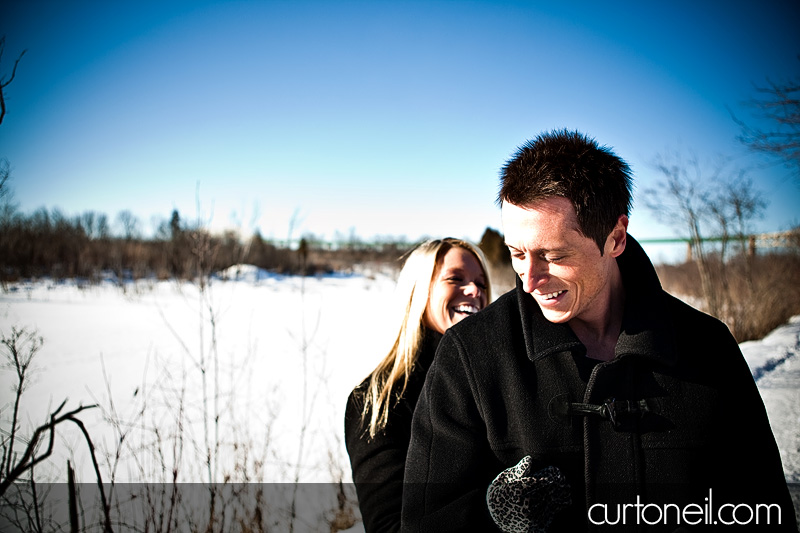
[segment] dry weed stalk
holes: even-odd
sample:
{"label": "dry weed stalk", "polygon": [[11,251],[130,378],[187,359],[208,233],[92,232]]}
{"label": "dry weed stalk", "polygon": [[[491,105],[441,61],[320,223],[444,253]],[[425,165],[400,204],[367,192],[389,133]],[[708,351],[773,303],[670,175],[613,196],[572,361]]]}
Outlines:
{"label": "dry weed stalk", "polygon": [[[95,408],[96,405],[79,406],[71,411],[62,412],[68,400],[64,400],[49,416],[49,421],[36,427],[28,438],[21,455],[14,452],[15,442],[25,440],[19,436],[19,410],[35,357],[43,344],[43,338],[36,332],[21,328],[12,327],[10,335],[1,334],[0,343],[4,348],[5,367],[12,369],[16,375],[16,382],[14,386],[14,406],[7,437],[2,440],[2,459],[0,471],[0,498],[3,498],[9,488],[26,474],[30,473],[29,479],[25,480],[30,484],[33,497],[33,512],[34,523],[41,524],[39,513],[39,501],[33,474],[35,466],[50,458],[54,450],[56,429],[68,422],[75,424],[79,429],[89,449],[100,495],[104,520],[104,531],[111,532],[110,508],[108,499],[106,495],[93,441],[83,422],[77,415],[86,410]],[[40,448],[46,435],[48,444],[43,452]],[[19,501],[9,502],[12,506],[19,505]]]}

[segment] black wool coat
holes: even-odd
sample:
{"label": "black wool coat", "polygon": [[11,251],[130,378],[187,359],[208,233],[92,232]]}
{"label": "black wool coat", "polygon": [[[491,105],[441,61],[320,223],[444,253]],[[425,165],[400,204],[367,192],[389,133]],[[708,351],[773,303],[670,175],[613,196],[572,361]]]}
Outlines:
{"label": "black wool coat", "polygon": [[434,357],[437,346],[442,337],[438,332],[424,329],[422,344],[403,396],[396,398],[390,407],[387,425],[382,432],[371,438],[368,432],[369,419],[362,420],[364,397],[368,384],[367,379],[353,390],[348,399],[345,414],[345,443],[350,459],[360,509],[366,533],[381,532],[394,532],[399,530],[405,460],[411,436],[412,416],[428,370]]}
{"label": "black wool coat", "polygon": [[[533,472],[550,465],[560,468],[571,487],[572,507],[557,514],[548,531],[672,531],[684,526],[687,531],[708,531],[722,504],[780,504],[783,527],[753,527],[755,531],[796,531],[794,512],[766,412],[751,373],[726,325],[665,293],[647,256],[632,237],[618,260],[626,293],[623,324],[613,361],[599,362],[586,358],[586,350],[568,325],[547,322],[532,297],[522,291],[521,284],[481,312],[451,327],[442,339],[415,411],[406,468],[402,518],[404,531],[495,531],[486,502],[486,488],[501,471],[517,464],[526,455],[532,456]],[[704,510],[678,519],[662,512],[668,522],[650,525],[636,515],[637,496],[639,504],[658,504],[645,519],[653,522],[667,504]],[[618,520],[615,527],[594,525]],[[736,527],[723,527],[721,531],[741,531]],[[746,517],[747,509],[741,509],[737,518]]]}

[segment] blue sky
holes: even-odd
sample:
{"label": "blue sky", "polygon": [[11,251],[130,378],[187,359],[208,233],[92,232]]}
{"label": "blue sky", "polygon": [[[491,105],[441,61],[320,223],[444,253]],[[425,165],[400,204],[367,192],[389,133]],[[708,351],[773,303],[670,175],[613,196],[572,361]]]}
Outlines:
{"label": "blue sky", "polygon": [[[58,207],[69,215],[93,209],[113,217],[124,208],[139,216],[145,233],[177,208],[185,218],[203,217],[214,228],[233,227],[278,238],[309,232],[331,239],[338,235],[421,237],[451,235],[477,240],[487,226],[501,228],[495,202],[498,171],[517,146],[542,131],[564,127],[584,131],[625,158],[633,167],[639,193],[657,178],[650,164],[659,152],[688,149],[709,160],[723,153],[747,168],[771,205],[756,229],[776,232],[797,223],[800,188],[782,165],[767,166],[735,141],[738,130],[728,109],[747,117],[742,102],[754,96],[754,86],[799,75],[800,3],[787,1],[673,2],[289,2],[89,2],[74,0],[67,2],[5,2],[0,10],[0,33],[7,36],[1,71],[7,75],[19,51],[28,49],[7,92],[8,113],[0,129],[0,154],[12,163],[14,195],[22,211]],[[630,230],[641,237],[673,236],[676,232],[656,222],[636,194]]]}

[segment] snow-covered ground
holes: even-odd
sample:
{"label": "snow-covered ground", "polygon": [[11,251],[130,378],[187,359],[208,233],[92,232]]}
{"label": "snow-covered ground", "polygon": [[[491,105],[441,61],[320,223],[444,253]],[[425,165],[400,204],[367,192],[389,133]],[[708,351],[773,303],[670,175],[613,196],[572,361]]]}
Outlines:
{"label": "snow-covered ground", "polygon": [[795,316],[788,323],[781,326],[759,341],[750,341],[740,344],[740,348],[751,369],[766,407],[774,434],[779,447],[786,477],[789,483],[800,483],[800,316]]}
{"label": "snow-covered ground", "polygon": [[[121,420],[120,433],[129,426],[127,440],[149,441],[154,436],[143,429],[163,426],[158,437],[166,441],[170,430],[184,429],[183,440],[203,452],[217,442],[249,448],[250,461],[261,460],[259,478],[271,482],[318,482],[349,478],[349,465],[343,443],[343,412],[348,392],[365,377],[385,350],[386,310],[395,282],[388,274],[312,277],[279,276],[245,266],[233,271],[229,281],[215,280],[202,293],[194,283],[142,282],[121,288],[110,282],[92,286],[48,281],[10,285],[8,292],[0,294],[0,330],[7,337],[12,327],[35,329],[45,341],[34,362],[35,372],[22,397],[22,428],[43,424],[51,411],[67,398],[65,409],[97,403],[101,408],[80,413],[90,432],[108,450],[115,448],[119,434],[111,432],[106,418]],[[183,481],[221,481],[235,469],[227,450],[211,473],[189,460],[182,470]],[[73,435],[55,449],[54,457],[71,456],[90,480],[92,469],[79,437]],[[6,425],[13,397],[14,373],[7,371],[0,374],[0,402],[3,406],[2,421]],[[155,473],[117,467],[117,481],[142,480],[143,473],[159,481]]]}
{"label": "snow-covered ground", "polygon": [[[101,406],[80,414],[99,449],[108,455],[121,448],[120,461],[104,464],[105,479],[112,473],[117,481],[162,481],[165,477],[160,464],[179,465],[179,481],[214,481],[321,482],[351,479],[343,441],[343,412],[348,393],[370,371],[387,350],[388,315],[395,280],[388,274],[380,272],[305,278],[273,275],[245,265],[228,271],[225,281],[216,278],[204,292],[192,283],[146,281],[121,287],[109,281],[98,285],[47,281],[13,284],[0,295],[0,330],[6,338],[14,327],[38,331],[45,343],[34,360],[35,373],[22,398],[22,433],[44,422],[55,407],[67,399],[65,410],[92,403]],[[742,349],[761,390],[780,449],[788,482],[800,482],[800,316],[760,341],[742,343]],[[77,466],[79,480],[94,479],[85,444],[74,428],[65,428],[57,441],[49,468],[38,468],[37,474],[62,481],[67,457]],[[14,373],[7,370],[0,373],[0,423],[6,431],[13,402]],[[142,449],[157,449],[160,443],[161,456],[144,458]],[[213,456],[211,467],[202,459]]]}

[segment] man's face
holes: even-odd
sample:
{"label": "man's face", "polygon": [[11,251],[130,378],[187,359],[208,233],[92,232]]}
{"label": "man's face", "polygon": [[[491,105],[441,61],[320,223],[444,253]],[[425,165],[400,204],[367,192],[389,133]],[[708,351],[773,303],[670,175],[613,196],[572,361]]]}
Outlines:
{"label": "man's face", "polygon": [[606,241],[602,256],[595,241],[580,233],[575,211],[570,201],[562,197],[553,197],[522,206],[504,202],[502,206],[502,218],[505,241],[510,251],[514,270],[520,276],[525,292],[531,294],[541,309],[546,319],[555,323],[565,323],[573,320],[582,321],[589,325],[602,325],[607,318],[614,288],[611,283],[616,267],[615,259],[624,251],[627,217],[622,215]]}

